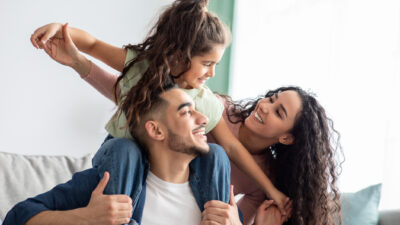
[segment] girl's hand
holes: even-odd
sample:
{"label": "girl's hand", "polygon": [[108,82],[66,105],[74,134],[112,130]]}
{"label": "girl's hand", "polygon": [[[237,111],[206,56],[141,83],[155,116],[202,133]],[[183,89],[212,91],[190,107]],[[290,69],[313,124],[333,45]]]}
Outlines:
{"label": "girl's hand", "polygon": [[41,27],[36,30],[35,31],[31,36],[31,41],[34,47],[38,48],[39,49],[43,49],[49,39],[58,38],[62,39],[63,38],[62,29],[63,25],[59,23],[52,23]]}
{"label": "girl's hand", "polygon": [[259,207],[257,210],[255,220],[255,225],[281,225],[287,219],[283,216],[282,216],[278,208],[274,205],[274,201],[272,200],[265,200]]}
{"label": "girl's hand", "polygon": [[280,212],[283,215],[281,216],[289,217],[290,215],[292,204],[291,200],[284,194],[278,190],[276,188],[274,191],[269,193],[269,197],[273,200],[278,207]]}
{"label": "girl's hand", "polygon": [[233,191],[233,187],[231,184],[230,193],[230,200],[229,204],[220,201],[214,200],[208,201],[204,206],[204,210],[202,213],[201,225],[242,225],[238,213],[238,208],[235,201]]}
{"label": "girl's hand", "polygon": [[47,41],[43,48],[48,55],[53,59],[58,62],[64,65],[69,66],[76,70],[80,74],[82,78],[86,76],[89,72],[91,67],[91,62],[85,57],[79,53],[79,51],[73,42],[70,35],[68,31],[68,23],[62,26],[62,36],[65,38],[54,38],[54,37]]}

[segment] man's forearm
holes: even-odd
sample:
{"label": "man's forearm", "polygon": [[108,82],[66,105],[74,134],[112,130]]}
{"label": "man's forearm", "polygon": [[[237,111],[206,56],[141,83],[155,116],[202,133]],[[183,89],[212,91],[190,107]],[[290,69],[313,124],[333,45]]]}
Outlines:
{"label": "man's forearm", "polygon": [[34,216],[25,223],[25,225],[90,225],[89,220],[88,222],[87,217],[84,216],[84,208],[80,208],[76,209],[63,211],[44,211]]}

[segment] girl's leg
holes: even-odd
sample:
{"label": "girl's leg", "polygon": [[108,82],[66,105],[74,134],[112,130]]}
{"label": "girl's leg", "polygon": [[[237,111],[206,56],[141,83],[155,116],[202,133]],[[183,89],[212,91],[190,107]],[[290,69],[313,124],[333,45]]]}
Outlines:
{"label": "girl's leg", "polygon": [[195,193],[200,196],[200,201],[198,203],[202,212],[204,208],[203,205],[210,200],[218,200],[229,204],[230,194],[230,162],[223,148],[216,144],[209,144],[210,150],[208,154],[201,155],[195,158],[190,164],[190,182],[192,186],[192,190],[199,193]]}
{"label": "girl's leg", "polygon": [[138,144],[132,140],[125,138],[113,138],[106,139],[92,160],[93,167],[97,169],[101,178],[107,170],[110,174],[110,179],[104,192],[106,194],[124,194],[130,196],[134,202],[134,203],[140,192],[144,181],[143,178],[146,171],[147,174],[147,162]]}

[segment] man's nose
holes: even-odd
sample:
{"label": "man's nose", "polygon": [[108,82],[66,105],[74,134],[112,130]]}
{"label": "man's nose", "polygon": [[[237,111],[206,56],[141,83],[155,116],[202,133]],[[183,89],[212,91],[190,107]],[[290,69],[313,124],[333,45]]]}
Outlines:
{"label": "man's nose", "polygon": [[201,113],[197,111],[195,112],[197,112],[197,116],[196,121],[198,124],[206,125],[209,121],[207,117]]}

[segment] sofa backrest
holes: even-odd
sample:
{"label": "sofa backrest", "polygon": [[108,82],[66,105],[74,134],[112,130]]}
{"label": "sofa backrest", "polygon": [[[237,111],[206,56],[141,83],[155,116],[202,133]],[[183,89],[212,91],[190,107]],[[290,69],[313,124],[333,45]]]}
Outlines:
{"label": "sofa backrest", "polygon": [[49,190],[53,187],[60,183],[63,183],[71,179],[74,173],[91,167],[91,160],[93,155],[89,154],[79,158],[66,156],[32,156],[9,153],[4,152],[0,152],[0,220],[4,220],[7,212],[17,203],[30,197],[32,197]]}

